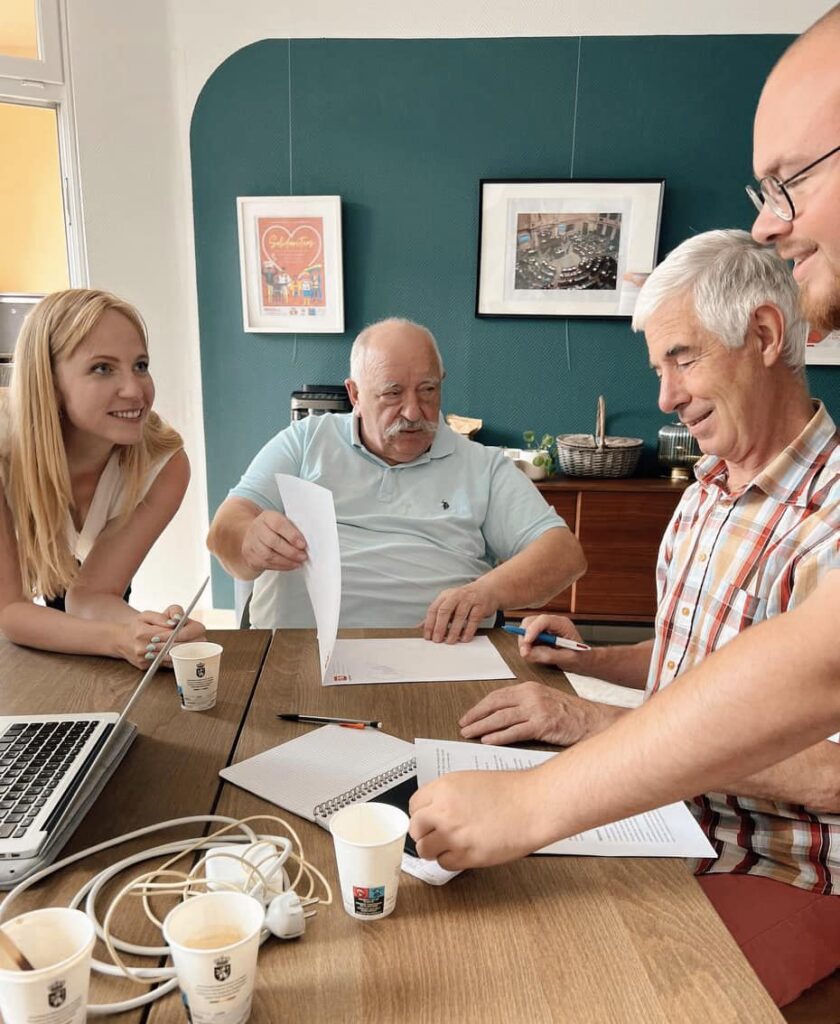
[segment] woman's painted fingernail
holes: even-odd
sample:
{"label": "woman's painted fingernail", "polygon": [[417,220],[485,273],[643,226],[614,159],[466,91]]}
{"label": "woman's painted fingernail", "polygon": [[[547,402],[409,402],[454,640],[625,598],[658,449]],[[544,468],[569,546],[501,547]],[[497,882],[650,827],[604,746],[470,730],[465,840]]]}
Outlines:
{"label": "woman's painted fingernail", "polygon": [[156,655],[153,653],[146,653],[144,656],[145,660],[150,661],[154,660],[154,659]]}
{"label": "woman's painted fingernail", "polygon": [[168,619],[166,624],[171,627],[173,627],[177,624],[178,620],[173,618],[169,618],[171,619]]}
{"label": "woman's painted fingernail", "polygon": [[161,642],[161,638],[159,636],[155,636],[151,638],[150,643],[152,644],[156,644]]}
{"label": "woman's painted fingernail", "polygon": [[147,652],[154,652],[156,648],[156,644],[152,642],[151,642],[147,644],[146,649]]}

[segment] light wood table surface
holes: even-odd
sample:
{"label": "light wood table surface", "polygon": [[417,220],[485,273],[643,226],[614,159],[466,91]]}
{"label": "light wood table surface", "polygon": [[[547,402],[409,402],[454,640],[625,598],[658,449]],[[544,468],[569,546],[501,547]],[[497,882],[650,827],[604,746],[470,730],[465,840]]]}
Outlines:
{"label": "light wood table surface", "polygon": [[[139,731],[125,757],[59,857],[156,822],[184,816],[213,813],[220,791],[219,770],[229,762],[270,641],[271,631],[209,631],[208,638],[224,645],[218,701],[213,710],[200,713],[181,712],[172,671],[162,668],[130,714]],[[67,656],[20,648],[0,637],[0,707],[4,714],[120,711],[142,675],[128,663],[105,658]],[[51,905],[66,905],[92,874],[136,851],[184,835],[200,835],[200,825],[188,831],[169,831],[104,852],[63,870],[24,893],[14,904],[14,913]],[[116,932],[129,940],[160,945],[160,937],[143,918],[137,903],[126,906],[126,916],[117,922]],[[135,997],[147,989],[119,979],[106,979],[93,974],[90,1002],[107,1002]],[[140,1010],[119,1016],[120,1021],[140,1021],[146,1011]],[[103,894],[103,907],[107,907],[108,889]],[[155,966],[147,959],[144,966]]]}
{"label": "light wood table surface", "polygon": [[[464,1022],[568,1022],[572,1024],[669,1024],[782,1021],[777,1010],[682,861],[542,857],[464,874],[439,889],[403,874],[395,914],[381,922],[357,922],[341,909],[331,836],[318,827],[288,814],[301,836],[308,857],[328,876],[338,900],[309,921],[305,937],[294,942],[269,941],[261,950],[252,1021]],[[316,638],[309,630],[276,632],[235,751],[236,762],[303,733],[307,727],[278,721],[279,710],[383,719],[385,731],[409,740],[419,736],[458,740],[457,717],[500,682],[319,687]],[[216,810],[235,817],[278,812],[276,807],[226,783]],[[537,678],[563,688],[567,685],[559,672],[544,672],[521,661],[514,638],[498,631],[492,637],[520,679]],[[174,993],[155,1005],[149,1016],[153,1024],[184,1020],[180,1004]],[[345,632],[343,636],[393,636],[382,630]]]}

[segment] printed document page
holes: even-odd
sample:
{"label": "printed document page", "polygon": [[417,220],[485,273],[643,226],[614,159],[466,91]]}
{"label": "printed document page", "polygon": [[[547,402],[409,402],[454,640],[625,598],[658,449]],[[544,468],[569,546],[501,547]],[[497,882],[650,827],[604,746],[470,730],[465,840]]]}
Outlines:
{"label": "printed document page", "polygon": [[340,639],[336,641],[324,685],[339,685],[371,683],[420,682],[510,679],[515,676],[488,637],[482,635],[465,644],[435,644],[422,638]]}
{"label": "printed document page", "polygon": [[[685,804],[678,802],[561,840],[536,852],[544,854],[620,857],[717,857],[714,850]],[[526,750],[472,743],[424,739],[415,739],[418,782],[420,786],[450,771],[479,770],[520,770],[536,766],[557,755],[550,752]]]}
{"label": "printed document page", "polygon": [[334,504],[331,492],[319,485],[284,474],[276,474],[275,478],[287,517],[294,522],[306,539],[309,557],[301,568],[316,618],[322,685],[512,679],[514,675],[488,637],[478,637],[466,644],[435,644],[421,638],[349,639],[337,640],[341,598],[341,577],[340,554]]}

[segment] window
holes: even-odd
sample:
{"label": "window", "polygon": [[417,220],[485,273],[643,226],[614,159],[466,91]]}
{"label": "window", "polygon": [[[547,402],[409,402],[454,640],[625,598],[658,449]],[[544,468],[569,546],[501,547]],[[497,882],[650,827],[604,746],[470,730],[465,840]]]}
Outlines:
{"label": "window", "polygon": [[66,79],[67,56],[62,34],[63,0],[1,0],[0,5],[0,152],[4,153],[0,165],[0,294],[43,294],[52,290],[87,283],[79,216],[80,200],[75,161],[75,133],[72,100]]}

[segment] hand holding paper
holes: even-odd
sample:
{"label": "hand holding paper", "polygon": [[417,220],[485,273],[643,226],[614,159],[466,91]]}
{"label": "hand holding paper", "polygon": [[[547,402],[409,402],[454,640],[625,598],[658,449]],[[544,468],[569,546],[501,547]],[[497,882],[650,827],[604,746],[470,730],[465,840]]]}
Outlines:
{"label": "hand holding paper", "polygon": [[253,519],[246,532],[242,542],[242,556],[250,568],[257,572],[265,570],[287,571],[299,568],[306,560],[307,555],[304,537],[294,524],[285,516],[274,510],[265,510]]}
{"label": "hand holding paper", "polygon": [[410,802],[410,834],[415,840],[420,857],[438,860],[442,867],[452,870],[503,863],[534,851],[544,854],[652,857],[716,857],[715,852],[684,803],[675,803],[550,843],[552,815],[547,800],[562,801],[562,792],[543,783],[548,769],[539,768],[563,754],[438,740],[416,739],[415,744],[419,789]]}
{"label": "hand holding paper", "polygon": [[469,645],[439,646],[420,638],[337,639],[341,600],[341,575],[340,550],[332,492],[320,486],[292,476],[277,474],[276,480],[287,514],[301,525],[309,557],[301,567],[316,619],[322,682],[326,685],[513,678],[515,677],[487,637],[474,639]]}

